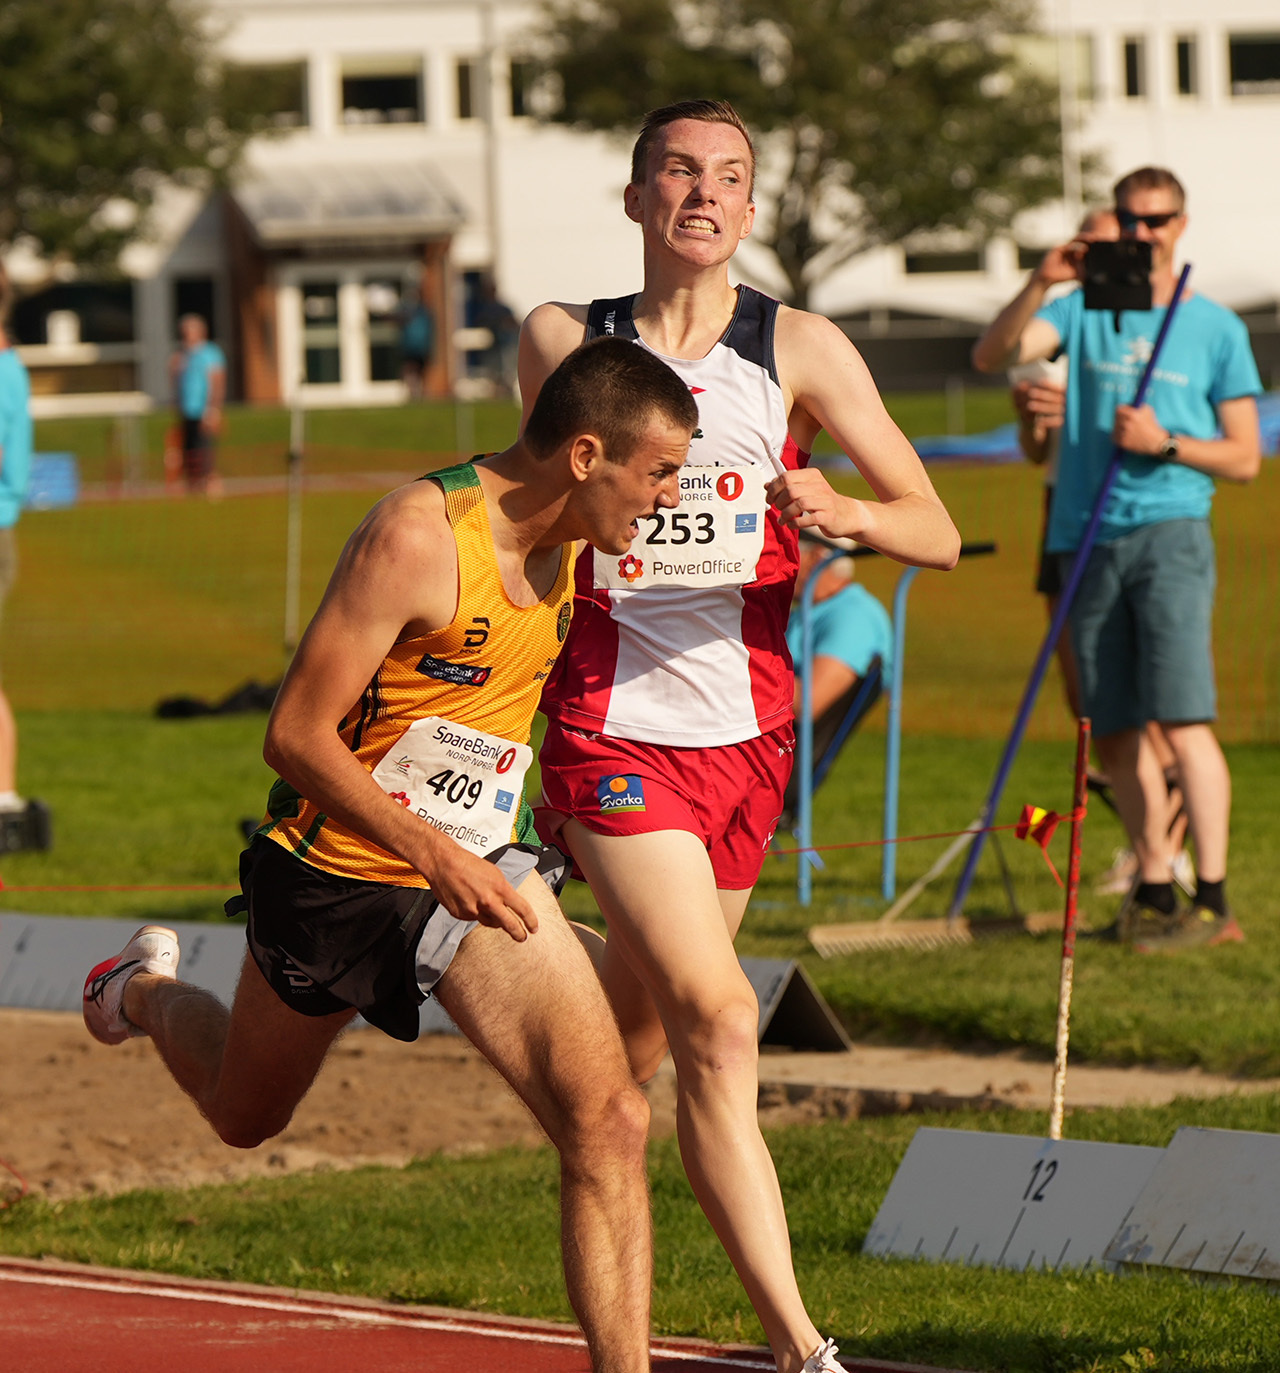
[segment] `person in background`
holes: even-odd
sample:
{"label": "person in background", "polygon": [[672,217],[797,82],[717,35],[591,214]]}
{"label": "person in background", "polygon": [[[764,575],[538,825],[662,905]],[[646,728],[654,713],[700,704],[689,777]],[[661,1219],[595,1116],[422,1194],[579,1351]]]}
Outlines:
{"label": "person in background", "polygon": [[[7,319],[14,299],[7,271],[0,264],[0,607],[14,584],[17,568],[15,528],[29,484],[32,454],[32,423],[30,413],[30,384],[28,374],[7,331]],[[27,803],[16,790],[17,728],[6,692],[0,686],[0,813],[11,814],[26,811]]]}
{"label": "person in background", "polygon": [[[893,631],[891,619],[885,607],[865,588],[855,581],[853,558],[839,558],[822,568],[815,586],[812,625],[812,710],[815,721],[864,677],[875,657],[880,657],[883,679],[889,681],[892,673]],[[801,537],[796,604],[821,563],[834,551],[826,543]],[[797,608],[790,617],[786,637],[797,674],[793,707],[798,717],[801,706],[801,621]]]}
{"label": "person in background", "polygon": [[216,472],[216,442],[222,428],[222,411],[226,390],[226,362],[222,349],[209,339],[206,321],[199,314],[187,313],[179,319],[180,345],[170,358],[170,380],[181,433],[182,475],[188,491],[212,497],[220,495],[220,481]]}
{"label": "person in background", "polygon": [[399,341],[402,364],[402,376],[410,400],[421,400],[425,391],[425,376],[434,354],[435,334],[435,322],[433,314],[419,293],[413,296],[409,307],[403,318]]}
{"label": "person in background", "polygon": [[[1037,359],[1010,369],[1013,402],[1017,413],[1019,445],[1028,460],[1044,469],[1044,509],[1035,589],[1045,597],[1048,617],[1052,623],[1065,581],[1060,557],[1046,552],[1051,508],[1058,467],[1060,434],[1066,409],[1068,357],[1062,352],[1050,358]],[[1158,722],[1148,721],[1138,748],[1154,752],[1155,764],[1145,757],[1139,769],[1143,776],[1153,776],[1156,768],[1165,779],[1166,825],[1174,855],[1172,875],[1188,896],[1194,893],[1194,868],[1185,846],[1187,821],[1173,749]],[[1137,855],[1130,835],[1128,845],[1115,850],[1111,867],[1095,884],[1096,892],[1107,895],[1129,893],[1139,879]],[[1081,716],[1079,672],[1069,630],[1064,628],[1055,647],[1064,689],[1073,718]],[[1115,241],[1121,233],[1113,208],[1091,210],[1082,221],[1077,235],[1081,242]],[[1108,786],[1106,777],[1095,774],[1097,782]],[[1158,807],[1160,799],[1157,792],[1151,803]]]}
{"label": "person in background", "polygon": [[[1177,247],[1187,225],[1185,188],[1169,170],[1146,166],[1124,176],[1113,189],[1121,236],[1152,245],[1150,309],[1086,310],[1080,290],[1047,300],[1051,287],[1083,280],[1088,245],[1078,238],[1051,250],[974,346],[974,365],[986,373],[1064,352],[1071,359],[1059,471],[1050,518],[1048,549],[1070,565],[1082,542],[1116,447],[1123,455],[1070,615],[1084,708],[1093,722],[1098,752],[1139,859],[1139,879],[1111,933],[1141,953],[1242,941],[1244,934],[1227,905],[1226,882],[1231,795],[1230,771],[1213,729],[1218,707],[1211,641],[1216,559],[1209,519],[1215,480],[1251,481],[1260,470],[1261,448],[1257,401],[1261,386],[1245,326],[1236,315],[1195,292],[1187,294],[1171,324],[1143,406],[1129,404],[1175,293]],[[1140,740],[1150,719],[1161,723],[1175,754],[1196,855],[1196,891],[1190,907],[1180,909],[1174,889],[1163,777]]]}
{"label": "person in background", "polygon": [[[801,596],[816,573],[811,618],[812,685],[811,698],[815,766],[836,737],[864,679],[878,658],[880,665],[880,683],[863,707],[868,709],[892,674],[894,641],[892,621],[885,607],[865,588],[854,581],[854,560],[848,556],[822,564],[834,551],[831,543],[801,534],[795,601],[785,636],[796,672],[793,708],[797,719],[801,717],[803,684]],[[799,782],[794,770],[786,791],[780,829],[790,828],[798,805]]]}

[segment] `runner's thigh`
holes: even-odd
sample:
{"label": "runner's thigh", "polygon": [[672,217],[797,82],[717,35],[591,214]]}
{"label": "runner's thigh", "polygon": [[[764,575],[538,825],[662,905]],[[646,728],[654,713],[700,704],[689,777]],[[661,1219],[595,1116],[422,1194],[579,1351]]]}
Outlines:
{"label": "runner's thigh", "polygon": [[536,909],[539,929],[521,944],[500,930],[481,926],[469,933],[436,990],[437,999],[463,1032],[529,1105],[550,1134],[562,1118],[565,1104],[600,1091],[608,1092],[631,1082],[621,1039],[594,966],[542,878],[534,872],[517,888]]}
{"label": "runner's thigh", "polygon": [[314,1080],[333,1041],[356,1014],[354,1009],[318,1017],[305,1016],[285,1005],[268,984],[251,956],[246,953],[231,1012],[216,1096],[219,1117],[268,1122],[287,1121]]}

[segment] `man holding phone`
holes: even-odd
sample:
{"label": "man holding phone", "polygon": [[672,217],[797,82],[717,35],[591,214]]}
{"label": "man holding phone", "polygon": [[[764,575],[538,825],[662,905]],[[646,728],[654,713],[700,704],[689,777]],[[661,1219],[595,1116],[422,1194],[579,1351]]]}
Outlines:
{"label": "man holding phone", "polygon": [[[1184,294],[1143,407],[1129,405],[1176,287],[1175,250],[1187,224],[1184,189],[1171,171],[1147,166],[1127,175],[1113,189],[1121,239],[1151,244],[1151,308],[1088,309],[1082,290],[1046,302],[1052,286],[1085,280],[1088,244],[1082,237],[1050,250],[1023,288],[979,339],[972,358],[987,373],[1062,353],[1071,359],[1059,466],[1047,540],[1048,551],[1071,560],[1079,547],[1115,446],[1125,454],[1071,611],[1072,635],[1080,667],[1083,710],[1092,718],[1098,751],[1139,858],[1140,878],[1111,933],[1143,953],[1239,941],[1244,937],[1226,904],[1225,885],[1231,792],[1230,773],[1212,727],[1217,711],[1210,628],[1216,568],[1208,520],[1215,480],[1250,481],[1259,471],[1261,450],[1256,401],[1261,388],[1246,329],[1233,313],[1197,294]],[[1166,790],[1139,741],[1149,720],[1161,723],[1177,758],[1197,861],[1196,891],[1190,908],[1179,909],[1171,875],[1172,852],[1157,799]]]}

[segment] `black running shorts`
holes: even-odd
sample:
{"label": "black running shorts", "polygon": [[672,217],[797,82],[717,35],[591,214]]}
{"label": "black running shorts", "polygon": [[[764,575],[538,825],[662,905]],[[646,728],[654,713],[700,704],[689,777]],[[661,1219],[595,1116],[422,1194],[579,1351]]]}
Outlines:
{"label": "black running shorts", "polygon": [[[454,919],[427,890],[342,878],[308,864],[271,839],[257,835],[240,857],[241,894],[225,903],[228,917],[247,911],[248,948],[263,976],[284,1003],[301,1014],[319,1017],[354,1008],[370,1023],[396,1039],[413,1042],[419,1034],[419,1008],[448,967],[463,939],[476,923]],[[488,856],[516,888],[535,870],[558,893],[567,875],[567,859],[558,849],[512,842]]]}

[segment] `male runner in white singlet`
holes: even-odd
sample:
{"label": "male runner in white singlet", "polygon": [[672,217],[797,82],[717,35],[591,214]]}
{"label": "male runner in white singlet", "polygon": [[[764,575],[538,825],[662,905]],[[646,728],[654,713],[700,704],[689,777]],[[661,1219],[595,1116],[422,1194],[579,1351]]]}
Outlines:
{"label": "male runner in white singlet", "polygon": [[599,982],[549,890],[558,853],[531,845],[521,784],[538,693],[570,624],[573,542],[585,538],[624,557],[642,516],[671,507],[697,415],[687,390],[668,368],[625,343],[607,340],[578,350],[552,375],[522,437],[505,452],[436,472],[383,498],[352,536],[286,676],[267,727],[266,758],[281,775],[240,869],[249,947],[231,1011],[205,990],[174,980],[180,952],[174,931],[145,925],[120,954],[92,968],[84,988],[84,1018],[94,1037],[110,1045],[143,1033],[224,1141],[247,1149],[282,1130],[317,1074],[330,1045],[357,1013],[396,1039],[417,1038],[420,1002],[429,991],[526,1103],[561,1153],[562,1250],[568,1295],[586,1333],[594,1373],[645,1373],[649,1368],[650,1237],[645,1154],[648,1115]]}
{"label": "male runner in white singlet", "polygon": [[[542,752],[543,834],[559,836],[592,888],[610,929],[598,962],[638,1079],[651,1077],[670,1044],[678,1072],[678,1129],[690,1183],[736,1268],[766,1333],[780,1373],[820,1373],[840,1367],[806,1313],[794,1276],[785,1215],[773,1165],[756,1123],[758,1004],[731,946],[779,815],[793,756],[792,675],[784,637],[796,569],[798,528],[859,540],[902,562],[950,569],[960,541],[915,452],[888,416],[860,355],[832,323],[728,282],[728,261],[753,224],[754,149],[738,115],[721,102],[688,101],[649,114],[634,150],[625,211],[643,230],[644,286],[636,296],[584,305],[546,304],[531,312],[521,336],[520,382],[527,414],[552,368],[587,336],[624,336],[662,357],[690,386],[700,410],[677,510],[661,511],[622,559],[599,550],[578,560],[574,625],[542,702],[550,723]],[[824,427],[851,457],[875,493],[874,502],[842,496],[805,463],[815,435]]]}

